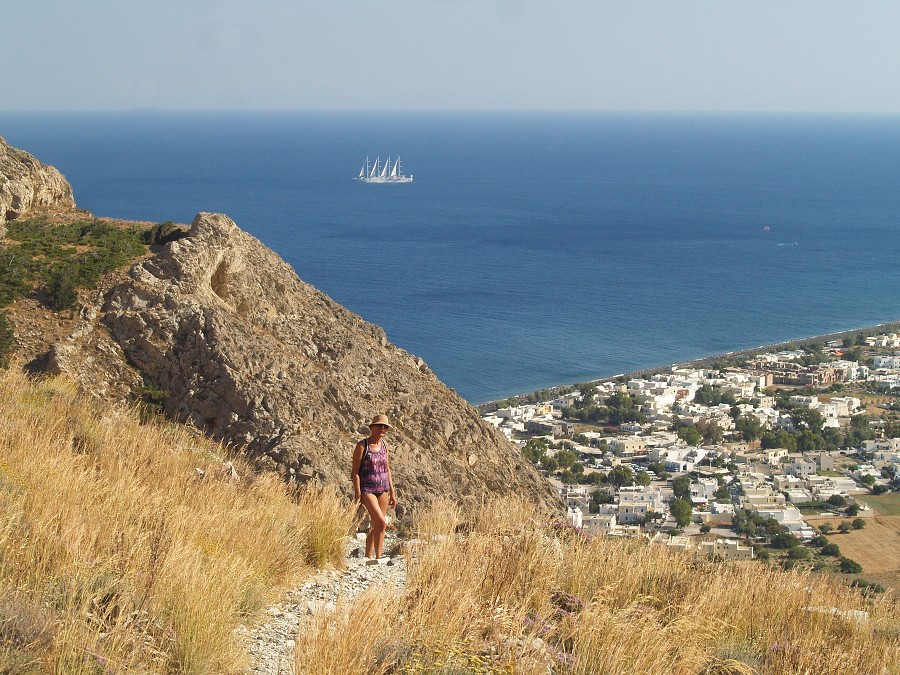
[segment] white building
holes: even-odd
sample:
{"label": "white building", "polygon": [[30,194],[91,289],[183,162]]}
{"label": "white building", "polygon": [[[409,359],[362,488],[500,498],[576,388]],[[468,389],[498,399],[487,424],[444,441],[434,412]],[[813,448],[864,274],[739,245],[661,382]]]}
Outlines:
{"label": "white building", "polygon": [[664,494],[661,488],[650,486],[638,486],[619,489],[618,493],[619,501],[619,509],[617,519],[618,524],[633,524],[642,522],[650,511],[665,515],[668,511]]}
{"label": "white building", "polygon": [[720,538],[713,541],[707,541],[701,542],[698,546],[698,551],[702,554],[720,557],[727,560],[750,560],[754,559],[754,552],[752,547],[740,545],[738,541],[729,539],[724,539]]}

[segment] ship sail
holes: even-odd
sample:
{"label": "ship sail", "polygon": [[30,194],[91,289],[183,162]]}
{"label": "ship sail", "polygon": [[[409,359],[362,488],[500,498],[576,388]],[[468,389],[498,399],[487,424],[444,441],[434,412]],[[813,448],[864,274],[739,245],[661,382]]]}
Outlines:
{"label": "ship sail", "polygon": [[413,183],[413,176],[404,174],[401,166],[401,162],[399,153],[394,161],[390,155],[383,164],[377,155],[374,166],[370,166],[369,156],[358,173],[357,180],[367,183],[388,183],[392,184],[409,183]]}

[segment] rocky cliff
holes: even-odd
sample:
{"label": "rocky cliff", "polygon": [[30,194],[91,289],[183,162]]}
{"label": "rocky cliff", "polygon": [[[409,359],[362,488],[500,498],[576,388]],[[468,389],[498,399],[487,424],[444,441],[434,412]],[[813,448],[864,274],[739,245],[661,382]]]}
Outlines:
{"label": "rocky cliff", "polygon": [[5,223],[21,216],[36,207],[60,206],[66,208],[74,208],[75,204],[71,186],[57,169],[40,162],[28,153],[12,147],[0,136],[0,237],[5,235]]}
{"label": "rocky cliff", "polygon": [[141,382],[165,390],[165,409],[174,418],[192,423],[210,435],[246,449],[264,467],[303,480],[313,476],[349,489],[350,458],[354,442],[363,436],[366,421],[375,413],[387,412],[396,427],[390,436],[392,467],[401,500],[409,507],[439,495],[465,501],[491,494],[525,494],[549,511],[559,511],[562,502],[549,485],[497,430],[483,422],[473,408],[439,381],[422,360],[389,343],[384,333],[301,280],[289,265],[222,214],[199,213],[185,237],[167,244],[131,268],[126,279],[105,290],[82,313],[82,320],[72,336],[51,348],[47,360],[51,372],[65,372],[80,380],[85,388],[116,399]]}

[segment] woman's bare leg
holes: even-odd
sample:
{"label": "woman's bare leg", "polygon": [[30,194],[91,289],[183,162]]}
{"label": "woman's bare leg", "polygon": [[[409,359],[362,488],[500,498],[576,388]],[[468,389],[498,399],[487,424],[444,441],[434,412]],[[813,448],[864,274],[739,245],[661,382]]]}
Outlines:
{"label": "woman's bare leg", "polygon": [[370,528],[366,538],[366,558],[375,558],[380,557],[384,539],[384,534],[386,527],[386,520],[385,516],[388,500],[388,494],[386,493],[376,497],[376,495],[363,493],[361,496],[361,502],[368,512],[370,521]]}
{"label": "woman's bare leg", "polygon": [[375,557],[380,558],[382,554],[387,524],[387,514],[389,506],[389,493],[381,493],[378,497],[378,503],[380,511],[383,516],[383,526],[376,532],[375,543]]}

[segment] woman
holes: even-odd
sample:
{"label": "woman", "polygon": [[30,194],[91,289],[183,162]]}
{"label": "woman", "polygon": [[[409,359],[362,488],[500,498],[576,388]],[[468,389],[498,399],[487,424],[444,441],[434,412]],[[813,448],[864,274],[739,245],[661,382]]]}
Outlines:
{"label": "woman", "polygon": [[386,515],[389,507],[397,503],[389,465],[388,448],[384,438],[391,428],[388,418],[383,414],[376,414],[369,424],[370,436],[356,443],[353,455],[353,481],[356,497],[368,512],[371,526],[366,538],[366,557],[372,559],[381,558],[387,522]]}

